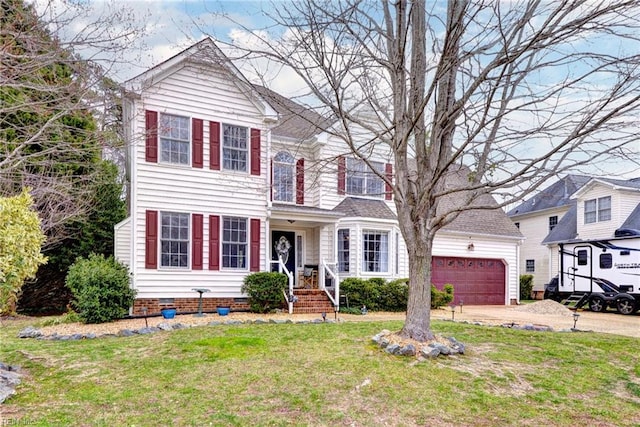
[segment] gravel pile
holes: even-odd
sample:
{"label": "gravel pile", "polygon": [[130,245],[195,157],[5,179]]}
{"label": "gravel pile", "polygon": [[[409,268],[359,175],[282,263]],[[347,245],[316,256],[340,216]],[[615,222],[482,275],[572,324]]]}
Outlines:
{"label": "gravel pile", "polygon": [[514,308],[514,310],[523,312],[539,314],[556,315],[566,316],[568,317],[572,316],[573,312],[565,306],[555,301],[547,299],[548,300],[543,300],[533,303],[529,304],[525,304]]}

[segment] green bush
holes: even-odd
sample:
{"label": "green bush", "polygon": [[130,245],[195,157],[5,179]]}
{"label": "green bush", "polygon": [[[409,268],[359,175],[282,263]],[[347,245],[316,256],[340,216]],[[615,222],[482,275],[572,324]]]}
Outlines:
{"label": "green bush", "polygon": [[246,276],[241,289],[243,293],[247,294],[251,311],[259,313],[265,313],[284,307],[285,301],[283,292],[287,289],[288,283],[287,275],[275,272],[258,272]]}
{"label": "green bush", "polygon": [[126,266],[118,262],[112,257],[106,258],[102,255],[90,254],[88,259],[80,258],[70,267],[65,282],[67,287],[71,290],[73,297],[73,305],[84,323],[103,323],[123,318],[127,314],[135,299],[135,291],[129,287],[129,273]]}
{"label": "green bush", "polygon": [[431,288],[431,308],[437,308],[445,306],[453,301],[454,295],[454,289],[452,284],[445,284],[442,291],[438,290],[432,283]]}
{"label": "green bush", "polygon": [[532,298],[533,282],[533,275],[520,275],[520,300],[528,300]]}
{"label": "green bush", "polygon": [[380,298],[380,288],[379,283],[384,283],[384,279],[363,279],[350,277],[352,278],[347,278],[340,283],[340,291],[342,295],[347,295],[348,297],[350,307],[354,307],[359,309],[363,306],[366,306],[369,311],[375,311],[380,310],[380,306],[379,302]]}
{"label": "green bush", "polygon": [[404,278],[405,279],[398,279],[388,282],[383,283],[380,289],[380,296],[379,305],[381,310],[386,311],[397,312],[406,311],[407,307],[409,285],[408,287],[408,279]]}

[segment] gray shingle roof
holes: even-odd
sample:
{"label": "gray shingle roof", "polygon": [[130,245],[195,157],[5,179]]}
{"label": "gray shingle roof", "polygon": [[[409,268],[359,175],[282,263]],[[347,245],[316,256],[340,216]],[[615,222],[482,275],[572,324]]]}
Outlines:
{"label": "gray shingle roof", "polygon": [[636,230],[640,230],[640,205],[639,203],[636,207],[625,221],[621,226],[620,228],[623,228]]}
{"label": "gray shingle roof", "polygon": [[272,131],[274,136],[279,136],[304,140],[312,136],[321,132],[332,123],[332,120],[325,117],[319,114],[313,110],[303,106],[267,88],[257,85],[252,85],[265,101],[269,103],[279,115],[279,121]]}
{"label": "gray shingle roof", "polygon": [[530,199],[525,201],[515,208],[511,209],[506,215],[512,217],[543,210],[570,205],[570,196],[590,181],[592,177],[580,175],[567,175],[567,176],[543,190]]}
{"label": "gray shingle roof", "polygon": [[544,239],[540,244],[547,244],[574,240],[577,236],[577,202],[574,200],[571,207],[559,221],[553,229]]}
{"label": "gray shingle roof", "polygon": [[397,216],[389,208],[384,201],[352,197],[347,197],[332,210],[343,213],[347,217],[356,217],[397,220]]}

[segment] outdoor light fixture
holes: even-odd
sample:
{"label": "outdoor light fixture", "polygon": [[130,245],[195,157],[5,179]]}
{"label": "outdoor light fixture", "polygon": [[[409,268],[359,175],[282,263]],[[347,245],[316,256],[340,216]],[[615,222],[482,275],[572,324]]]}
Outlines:
{"label": "outdoor light fixture", "polygon": [[148,327],[147,314],[147,307],[142,307],[141,310],[143,314],[145,321],[145,327],[149,328]]}
{"label": "outdoor light fixture", "polygon": [[321,314],[323,321],[326,321],[326,312],[322,312]]}
{"label": "outdoor light fixture", "polygon": [[469,243],[467,248],[469,251],[473,251],[474,249],[474,245],[471,241],[471,243]]}
{"label": "outdoor light fixture", "polygon": [[456,320],[455,319],[455,305],[451,305],[452,321]]}
{"label": "outdoor light fixture", "polygon": [[460,309],[460,313],[462,313],[463,302],[462,299],[459,303]]}
{"label": "outdoor light fixture", "polygon": [[574,324],[573,329],[576,329],[576,325],[579,317],[581,315],[576,312],[574,312],[573,315]]}

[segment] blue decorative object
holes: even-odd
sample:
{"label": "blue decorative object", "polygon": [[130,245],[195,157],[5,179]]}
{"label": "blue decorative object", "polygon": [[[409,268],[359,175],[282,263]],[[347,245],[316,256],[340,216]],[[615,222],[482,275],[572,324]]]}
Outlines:
{"label": "blue decorative object", "polygon": [[163,308],[162,310],[161,308],[161,313],[164,319],[172,319],[175,317],[177,310],[174,308]]}
{"label": "blue decorative object", "polygon": [[218,305],[217,310],[218,315],[223,316],[225,316],[229,314],[230,312],[230,307],[226,306],[219,306]]}

